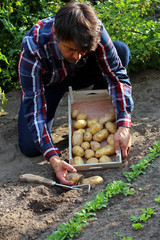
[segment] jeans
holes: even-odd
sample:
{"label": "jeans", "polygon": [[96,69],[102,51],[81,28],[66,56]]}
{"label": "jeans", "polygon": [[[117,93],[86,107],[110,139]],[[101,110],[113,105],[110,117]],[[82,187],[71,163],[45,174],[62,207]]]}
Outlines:
{"label": "jeans", "polygon": [[[92,56],[81,70],[77,71],[73,77],[67,77],[64,81],[59,84],[55,84],[51,86],[45,87],[45,95],[47,106],[47,122],[49,131],[51,132],[51,130],[54,118],[55,112],[60,100],[67,91],[69,86],[72,86],[73,90],[81,89],[94,85],[94,89],[100,89],[107,88],[107,86],[103,76],[94,56]],[[40,151],[36,147],[33,141],[32,136],[28,128],[27,123],[24,117],[23,108],[23,104],[21,103],[18,119],[18,141],[21,152],[28,157],[32,157],[36,156],[41,155]],[[118,53],[124,67],[127,68],[131,55],[128,46],[124,42],[118,41],[113,41]]]}

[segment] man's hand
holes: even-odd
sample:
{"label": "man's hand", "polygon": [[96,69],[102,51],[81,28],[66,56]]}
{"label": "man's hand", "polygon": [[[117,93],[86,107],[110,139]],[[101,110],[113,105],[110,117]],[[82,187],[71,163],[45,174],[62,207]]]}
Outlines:
{"label": "man's hand", "polygon": [[70,185],[74,185],[74,182],[70,181],[68,181],[64,178],[67,176],[67,172],[69,171],[72,172],[76,172],[76,169],[72,166],[64,161],[63,161],[59,158],[60,157],[56,155],[56,156],[51,157],[49,160],[50,163],[53,168],[54,168],[56,175],[57,178],[61,184]]}
{"label": "man's hand", "polygon": [[126,127],[121,127],[123,126],[119,127],[117,131],[114,136],[115,148],[116,153],[117,153],[121,151],[122,155],[122,160],[123,160],[128,156],[130,147],[131,147],[131,142],[130,129]]}

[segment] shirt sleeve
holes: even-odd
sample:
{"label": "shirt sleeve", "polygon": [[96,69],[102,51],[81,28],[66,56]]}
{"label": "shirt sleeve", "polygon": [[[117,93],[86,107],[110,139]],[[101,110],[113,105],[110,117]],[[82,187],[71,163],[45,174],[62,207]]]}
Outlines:
{"label": "shirt sleeve", "polygon": [[114,104],[117,117],[117,127],[122,126],[131,127],[131,113],[133,109],[132,88],[129,77],[128,76],[126,70],[123,66],[112,41],[102,24],[101,39],[99,43],[96,51],[97,53],[99,63],[105,78],[107,80],[108,84],[108,90]]}
{"label": "shirt sleeve", "polygon": [[19,74],[20,84],[22,91],[22,102],[24,111],[24,115],[28,125],[28,127],[32,135],[34,141],[36,145],[40,152],[44,155],[47,160],[52,156],[57,155],[61,155],[58,149],[53,142],[50,134],[47,127],[47,108],[45,98],[45,92],[44,87],[42,81],[42,74],[44,70],[43,64],[40,60],[40,54],[37,49],[35,53],[27,52],[23,49],[22,49],[19,62]]}

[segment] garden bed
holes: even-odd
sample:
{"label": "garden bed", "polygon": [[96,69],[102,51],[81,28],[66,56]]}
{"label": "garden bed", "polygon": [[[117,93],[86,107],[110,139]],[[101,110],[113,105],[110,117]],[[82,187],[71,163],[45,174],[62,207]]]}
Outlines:
{"label": "garden bed", "polygon": [[[160,72],[151,70],[131,75],[131,81],[133,85],[133,96],[135,103],[135,107],[132,116],[132,147],[130,151],[130,155],[124,163],[122,168],[88,171],[82,173],[88,177],[94,175],[101,175],[104,179],[103,184],[97,186],[88,194],[74,190],[67,191],[58,187],[50,187],[36,184],[20,183],[18,178],[20,174],[29,173],[36,174],[56,180],[55,175],[49,163],[46,162],[43,157],[28,158],[22,155],[17,144],[17,116],[20,103],[20,90],[14,90],[6,94],[8,100],[6,110],[9,114],[0,118],[0,164],[1,168],[0,175],[0,239],[5,240],[29,240],[34,239],[43,240],[49,235],[59,228],[59,224],[66,222],[88,202],[92,200],[96,194],[105,189],[110,182],[121,180],[127,182],[123,174],[124,171],[130,171],[129,166],[136,163],[147,155],[151,146],[151,148],[159,141],[160,123],[160,99],[159,95],[160,89]],[[110,200],[107,207],[96,212],[98,221],[93,220],[81,231],[76,239],[82,240],[91,239],[111,240],[118,239],[122,239],[122,236],[131,237],[136,240],[155,240],[160,239],[160,209],[157,209],[157,214],[153,216],[144,224],[144,228],[138,230],[134,230],[130,218],[131,215],[140,215],[143,208],[153,207],[159,205],[154,199],[160,195],[160,156],[154,160],[152,165],[147,168],[145,175],[141,175],[130,184],[135,190],[135,194],[127,197],[120,194]],[[54,140],[62,153],[62,157],[64,160],[68,159],[68,136],[67,93],[62,100],[57,110],[55,123],[52,134]]]}

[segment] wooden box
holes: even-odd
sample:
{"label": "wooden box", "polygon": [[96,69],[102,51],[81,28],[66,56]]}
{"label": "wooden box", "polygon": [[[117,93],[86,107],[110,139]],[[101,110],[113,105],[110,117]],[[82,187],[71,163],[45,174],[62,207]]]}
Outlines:
{"label": "wooden box", "polygon": [[[110,95],[109,95],[107,90],[89,90],[77,91],[73,91],[71,87],[69,87],[68,100],[68,111],[69,133],[69,163],[73,165],[77,170],[82,170],[80,171],[87,170],[102,169],[120,167],[122,166],[121,154],[114,155],[110,156],[112,160],[112,162],[101,163],[87,164],[74,165],[73,161],[72,150],[72,133],[74,129],[73,127],[74,121],[71,117],[71,113],[74,109],[78,109],[80,113],[87,113],[88,117],[88,119],[92,118],[96,118],[98,119],[106,113],[109,112],[114,113],[115,111]],[[106,141],[101,143],[102,147],[106,145]],[[86,158],[83,158],[85,163],[86,162]]]}

